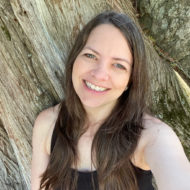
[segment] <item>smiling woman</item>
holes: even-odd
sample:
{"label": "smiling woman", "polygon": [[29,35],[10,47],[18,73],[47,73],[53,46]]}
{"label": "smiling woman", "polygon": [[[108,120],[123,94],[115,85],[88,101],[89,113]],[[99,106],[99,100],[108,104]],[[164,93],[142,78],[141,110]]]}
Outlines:
{"label": "smiling woman", "polygon": [[89,190],[93,189],[98,190],[153,190],[152,179],[152,173],[154,176],[159,190],[186,190],[190,189],[189,181],[190,177],[190,165],[185,155],[180,142],[176,135],[171,128],[164,123],[148,114],[147,104],[148,81],[144,43],[140,33],[137,27],[127,15],[114,12],[104,12],[93,19],[87,24],[79,34],[67,60],[63,87],[65,94],[64,100],[59,104],[40,113],[35,122],[33,133],[32,180],[32,190],[44,189],[63,190]]}
{"label": "smiling woman", "polygon": [[77,57],[73,65],[72,80],[75,91],[86,110],[93,107],[98,107],[102,105],[106,105],[108,111],[104,110],[105,116],[113,108],[117,100],[125,90],[128,85],[129,79],[131,74],[133,58],[130,49],[124,36],[117,28],[110,24],[103,24],[96,27],[91,33],[84,47]]}

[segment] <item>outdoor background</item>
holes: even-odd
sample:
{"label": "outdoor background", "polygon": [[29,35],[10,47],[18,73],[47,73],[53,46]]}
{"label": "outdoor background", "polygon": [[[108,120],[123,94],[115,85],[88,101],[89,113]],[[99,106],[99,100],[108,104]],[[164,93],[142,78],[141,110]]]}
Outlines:
{"label": "outdoor background", "polygon": [[113,10],[126,13],[134,20],[143,34],[146,46],[152,96],[148,98],[153,102],[150,108],[155,115],[172,127],[179,137],[183,145],[188,158],[190,159],[190,0],[93,0],[0,0],[0,190],[30,190],[30,173],[32,149],[31,144],[33,124],[38,113],[44,109],[58,103],[64,96],[62,88],[62,80],[64,69],[64,64],[70,49],[77,34],[80,30],[92,17],[105,10]]}

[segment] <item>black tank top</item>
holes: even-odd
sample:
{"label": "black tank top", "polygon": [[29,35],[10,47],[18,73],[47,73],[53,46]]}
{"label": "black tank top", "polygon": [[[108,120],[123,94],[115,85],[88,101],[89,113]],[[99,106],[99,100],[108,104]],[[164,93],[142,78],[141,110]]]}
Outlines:
{"label": "black tank top", "polygon": [[[77,186],[77,190],[93,190],[92,178],[93,176],[94,181],[95,189],[98,190],[97,172],[95,171],[90,172],[86,171],[77,171],[78,173],[78,179]],[[155,190],[152,184],[152,172],[149,170],[143,170],[137,167],[133,166],[135,171],[136,176],[139,188],[139,190]],[[56,140],[57,136],[54,129],[51,142],[51,151],[52,153]],[[77,170],[74,169],[70,169],[74,172],[73,173]],[[59,190],[61,189],[57,189],[55,190]]]}

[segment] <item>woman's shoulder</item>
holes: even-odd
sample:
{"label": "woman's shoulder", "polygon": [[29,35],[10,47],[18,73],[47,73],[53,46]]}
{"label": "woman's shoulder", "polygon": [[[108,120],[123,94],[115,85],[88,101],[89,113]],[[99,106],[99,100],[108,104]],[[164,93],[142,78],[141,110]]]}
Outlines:
{"label": "woman's shoulder", "polygon": [[[144,129],[142,132],[141,139],[142,137],[142,142],[145,142],[143,148],[143,152],[144,160],[148,161],[146,162],[150,167],[150,162],[159,158],[161,159],[160,157],[164,152],[165,158],[167,161],[167,156],[168,154],[168,159],[172,154],[174,155],[175,154],[180,156],[185,157],[184,151],[181,143],[180,140],[174,130],[168,125],[166,123],[155,117],[145,114],[143,120],[143,125]],[[164,157],[162,155],[162,160]],[[148,162],[149,159],[149,164]]]}
{"label": "woman's shoulder", "polygon": [[165,123],[159,119],[155,117],[148,114],[144,114],[143,117],[143,128],[138,144],[134,153],[135,165],[141,168],[142,169],[146,170],[150,169],[150,167],[148,163],[146,161],[144,153],[147,148],[151,144],[156,140],[159,135],[163,133],[167,135],[167,134],[171,133],[171,131],[173,132],[172,128]]}
{"label": "woman's shoulder", "polygon": [[43,110],[43,111],[40,112],[37,117],[38,120],[47,121],[52,120],[56,118],[58,114],[60,106],[60,103],[56,105]]}
{"label": "woman's shoulder", "polygon": [[142,132],[142,136],[147,139],[147,142],[149,142],[153,140],[155,140],[156,137],[157,139],[158,134],[163,133],[163,132],[167,134],[170,133],[174,133],[173,129],[167,124],[154,116],[148,114],[144,114],[143,117],[143,124],[144,130]]}
{"label": "woman's shoulder", "polygon": [[56,119],[57,119],[60,107],[60,104],[58,104],[56,105],[48,108],[40,112],[36,118],[33,129],[33,136],[32,140],[33,142],[38,141],[39,138],[44,142],[45,150],[49,155],[49,142],[50,136],[52,133],[55,125]]}
{"label": "woman's shoulder", "polygon": [[[148,114],[144,114],[143,119],[143,124],[144,130],[142,132],[141,138],[142,138],[145,143],[146,141],[146,146],[153,143],[154,142],[161,136],[161,137],[168,136],[166,135],[172,136],[172,135],[176,136],[176,135],[173,129],[169,125],[157,118],[153,116]],[[163,135],[164,133],[164,136]]]}
{"label": "woman's shoulder", "polygon": [[[147,141],[146,145],[143,151],[143,157],[146,163],[150,168],[154,175],[159,189],[188,189],[189,186],[190,168],[189,162],[186,156],[182,145],[178,137],[172,128],[165,123],[158,119],[148,115],[144,117],[144,128],[143,133],[144,137]],[[180,188],[185,187],[187,188]],[[178,182],[181,181],[181,183]]]}
{"label": "woman's shoulder", "polygon": [[38,128],[38,130],[47,130],[52,124],[53,123],[54,123],[57,118],[59,111],[60,104],[58,104],[52,107],[50,107],[40,112],[37,117],[35,121],[34,127]]}

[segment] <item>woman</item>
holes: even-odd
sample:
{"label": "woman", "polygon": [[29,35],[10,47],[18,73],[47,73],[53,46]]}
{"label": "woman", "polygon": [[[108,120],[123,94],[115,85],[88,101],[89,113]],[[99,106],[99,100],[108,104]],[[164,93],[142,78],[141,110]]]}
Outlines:
{"label": "woman", "polygon": [[135,25],[127,15],[111,12],[104,12],[96,17],[88,23],[80,33],[71,51],[66,64],[64,86],[65,99],[59,104],[40,113],[35,122],[33,133],[32,180],[32,190],[43,189],[48,189],[65,190],[76,189],[125,190],[133,190],[137,189],[142,190],[154,190],[151,181],[153,172],[159,190],[190,190],[190,164],[176,135],[171,128],[159,120],[147,114],[146,102],[148,82],[146,67],[146,60],[144,44],[140,33]]}

